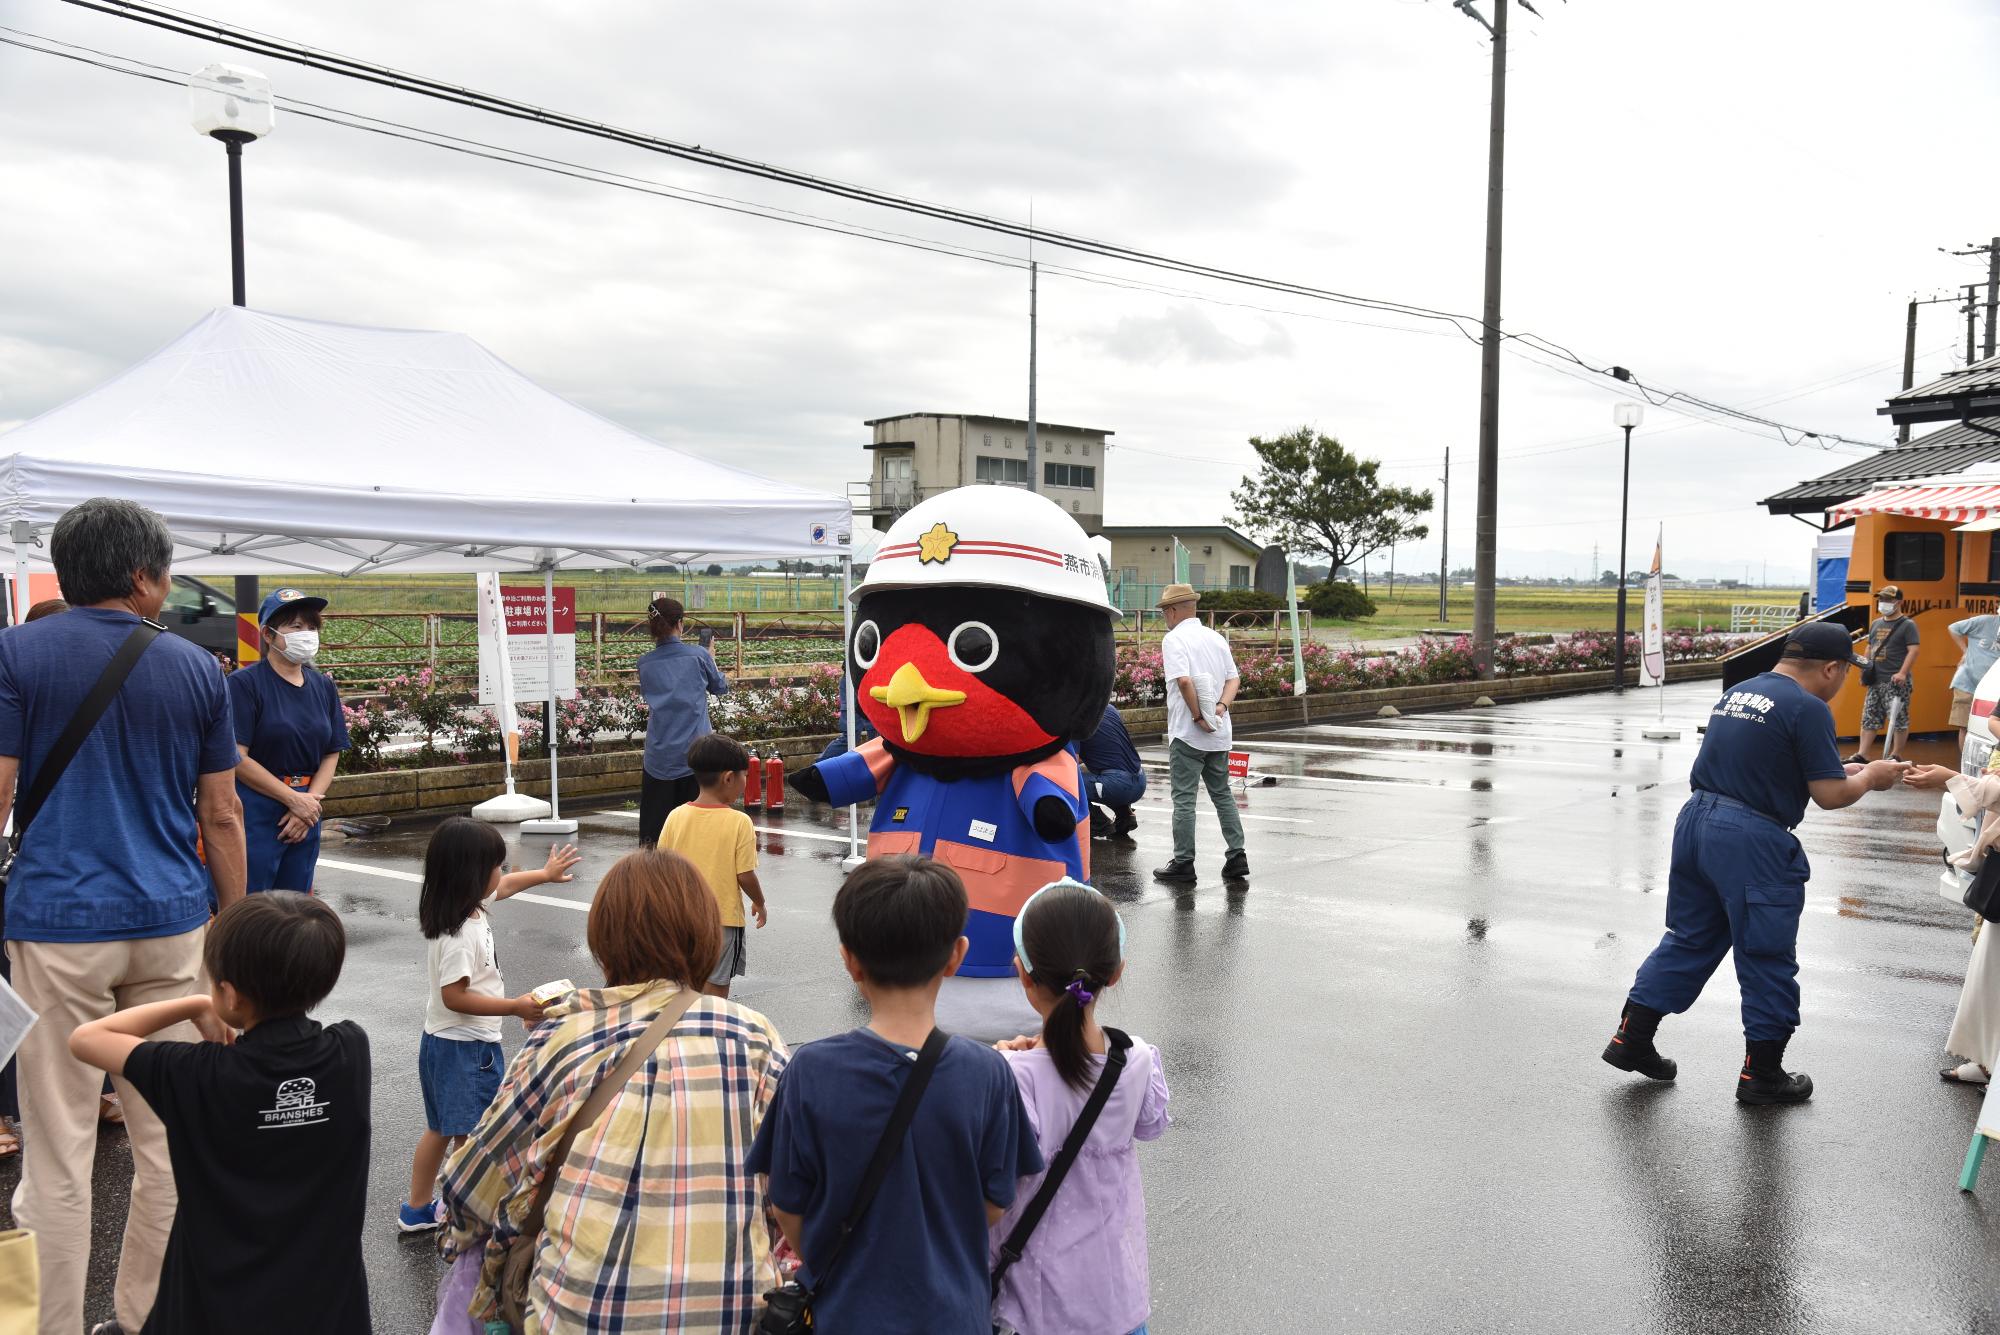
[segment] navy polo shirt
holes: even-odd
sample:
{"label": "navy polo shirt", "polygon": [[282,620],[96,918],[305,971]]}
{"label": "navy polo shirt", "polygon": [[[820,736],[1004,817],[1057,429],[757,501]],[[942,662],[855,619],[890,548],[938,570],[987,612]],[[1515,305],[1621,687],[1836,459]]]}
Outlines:
{"label": "navy polo shirt", "polygon": [[1708,729],[1690,777],[1691,788],[1727,797],[1751,807],[1789,828],[1803,820],[1811,781],[1846,777],[1829,706],[1790,678],[1772,671],[1746,680],[1725,694],[1711,712]]}
{"label": "navy polo shirt", "polygon": [[1092,773],[1120,772],[1137,773],[1142,769],[1140,758],[1116,707],[1108,704],[1097,729],[1080,747],[1080,758],[1084,769]]}
{"label": "navy polo shirt", "polygon": [[350,744],[342,706],[333,681],[323,673],[307,667],[302,683],[296,686],[282,677],[267,661],[262,660],[229,676],[228,691],[233,714],[235,741],[248,749],[248,756],[276,776],[312,775],[326,755],[347,750]]}
{"label": "navy polo shirt", "polygon": [[[200,928],[209,917],[209,878],[196,853],[195,789],[200,774],[231,771],[239,761],[221,667],[207,651],[170,633],[153,640],[56,785],[27,832],[5,889],[5,928],[10,941],[91,942],[179,935]],[[17,795],[28,792],[49,750],[139,619],[130,612],[84,607],[0,632],[0,754],[20,759]]]}

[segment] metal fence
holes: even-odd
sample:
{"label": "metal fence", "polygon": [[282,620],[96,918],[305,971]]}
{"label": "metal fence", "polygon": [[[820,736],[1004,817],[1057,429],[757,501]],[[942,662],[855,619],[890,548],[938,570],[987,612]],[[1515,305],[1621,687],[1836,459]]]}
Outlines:
{"label": "metal fence", "polygon": [[1732,633],[1766,633],[1787,629],[1800,620],[1797,603],[1781,604],[1733,604],[1731,608],[1730,629]]}

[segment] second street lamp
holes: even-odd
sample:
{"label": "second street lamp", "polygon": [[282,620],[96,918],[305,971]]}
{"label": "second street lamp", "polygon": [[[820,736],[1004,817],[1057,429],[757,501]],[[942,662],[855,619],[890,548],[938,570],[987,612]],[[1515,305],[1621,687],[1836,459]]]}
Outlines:
{"label": "second street lamp", "polygon": [[190,115],[195,131],[221,141],[226,146],[230,197],[232,276],[232,302],[238,307],[246,305],[241,169],[241,148],[246,144],[266,135],[273,129],[274,110],[270,80],[262,74],[246,67],[218,63],[207,66],[189,77]]}
{"label": "second street lamp", "polygon": [[1642,422],[1643,410],[1639,403],[1621,402],[1614,406],[1614,425],[1622,429],[1624,434],[1624,451],[1617,591],[1616,634],[1614,649],[1614,690],[1621,693],[1625,685],[1626,650],[1627,556],[1626,550],[1629,509],[1630,449],[1632,430]]}

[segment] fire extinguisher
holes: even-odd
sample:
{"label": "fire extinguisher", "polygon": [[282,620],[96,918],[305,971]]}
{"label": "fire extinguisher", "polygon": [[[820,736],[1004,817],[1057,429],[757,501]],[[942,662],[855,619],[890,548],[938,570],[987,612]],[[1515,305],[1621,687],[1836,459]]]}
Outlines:
{"label": "fire extinguisher", "polygon": [[764,801],[762,779],[762,763],[754,752],[749,755],[744,793],[744,804],[746,808],[762,806]]}
{"label": "fire extinguisher", "polygon": [[765,761],[765,780],[767,791],[766,810],[783,810],[785,793],[785,770],[781,756],[774,751]]}

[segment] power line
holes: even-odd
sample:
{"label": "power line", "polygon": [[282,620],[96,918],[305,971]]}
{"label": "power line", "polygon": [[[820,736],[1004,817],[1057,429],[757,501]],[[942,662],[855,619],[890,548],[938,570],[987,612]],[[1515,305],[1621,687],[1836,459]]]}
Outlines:
{"label": "power line", "polygon": [[[322,50],[164,6],[129,0],[64,0],[76,6],[186,36],[460,106],[582,134],[764,180],[1029,241],[1202,278],[1443,323],[1470,341],[1481,341],[1471,330],[1485,331],[1484,320],[1423,306],[1265,277],[1072,234],[1048,231],[1010,220],[917,199],[614,126]],[[1501,333],[1497,335],[1630,385],[1656,407],[1675,400],[1801,438],[1874,447],[1871,442],[1793,427],[1670,387],[1651,388],[1624,367],[1594,364],[1566,347],[1531,332]]]}

